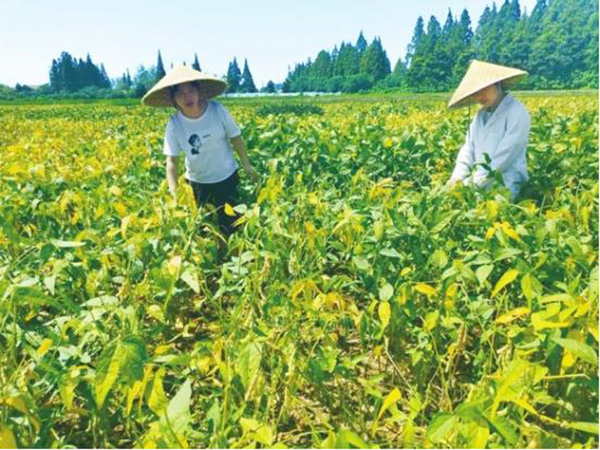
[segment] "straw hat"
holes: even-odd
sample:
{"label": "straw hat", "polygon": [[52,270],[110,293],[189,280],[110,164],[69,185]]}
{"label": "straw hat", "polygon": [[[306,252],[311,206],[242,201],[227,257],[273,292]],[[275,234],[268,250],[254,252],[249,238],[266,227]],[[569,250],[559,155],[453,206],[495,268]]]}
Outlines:
{"label": "straw hat", "polygon": [[197,82],[201,91],[205,93],[208,99],[219,95],[225,91],[227,87],[227,83],[222,80],[180,64],[174,68],[155,84],[146,94],[142,99],[143,105],[160,107],[169,106],[174,106],[169,90],[169,88],[178,84],[189,82]]}
{"label": "straw hat", "polygon": [[458,87],[452,96],[448,105],[449,108],[458,108],[467,105],[472,101],[470,97],[477,92],[487,87],[500,82],[505,86],[515,83],[528,74],[527,72],[519,69],[493,64],[476,60],[473,60],[470,66]]}

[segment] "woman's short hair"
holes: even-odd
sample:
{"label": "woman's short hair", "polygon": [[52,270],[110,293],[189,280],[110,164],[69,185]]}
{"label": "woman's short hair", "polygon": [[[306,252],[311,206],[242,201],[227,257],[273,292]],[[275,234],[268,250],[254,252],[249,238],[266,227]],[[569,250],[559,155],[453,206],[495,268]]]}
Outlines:
{"label": "woman's short hair", "polygon": [[[174,98],[177,91],[177,90],[182,83],[181,83],[169,87],[169,91],[170,97],[174,105],[176,105],[175,100]],[[188,82],[193,85],[200,94],[200,87],[199,82],[195,81]]]}

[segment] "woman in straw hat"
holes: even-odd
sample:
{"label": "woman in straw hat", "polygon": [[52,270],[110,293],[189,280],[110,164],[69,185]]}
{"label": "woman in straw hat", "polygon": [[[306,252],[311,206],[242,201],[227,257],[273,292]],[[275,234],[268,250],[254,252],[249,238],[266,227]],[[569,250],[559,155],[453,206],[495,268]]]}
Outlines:
{"label": "woman in straw hat", "polygon": [[228,236],[233,232],[236,218],[225,213],[225,204],[236,204],[238,177],[237,173],[238,165],[233,155],[232,145],[241,160],[246,173],[252,180],[256,180],[257,175],[249,161],[240,129],[225,107],[211,99],[224,92],[228,85],[223,81],[182,65],[175,68],[163,77],[142,99],[142,103],[149,106],[165,107],[174,107],[178,110],[170,117],[166,129],[163,151],[166,157],[166,176],[170,192],[174,196],[177,188],[178,164],[178,157],[181,152],[185,155],[185,177],[193,190],[195,200],[198,206],[208,202],[213,203],[218,209],[219,224],[222,231]]}
{"label": "woman in straw hat", "polygon": [[[530,125],[530,117],[524,106],[506,92],[506,87],[520,79],[528,73],[517,69],[474,60],[449,102],[449,108],[456,108],[465,106],[473,102],[479,103],[482,107],[475,116],[467,133],[466,142],[459,151],[455,168],[448,183],[451,187],[459,181],[488,189],[492,181],[491,174],[484,165],[501,174],[504,184],[510,191],[513,201],[518,195],[522,184],[528,180],[526,154]],[[489,158],[487,163],[486,153]]]}

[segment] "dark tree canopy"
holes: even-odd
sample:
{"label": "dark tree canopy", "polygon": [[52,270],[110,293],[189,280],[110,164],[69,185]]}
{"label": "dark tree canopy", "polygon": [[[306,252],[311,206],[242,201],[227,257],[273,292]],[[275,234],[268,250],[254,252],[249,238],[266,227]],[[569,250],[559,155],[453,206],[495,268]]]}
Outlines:
{"label": "dark tree canopy", "polygon": [[314,91],[334,91],[353,92],[375,88],[399,88],[412,91],[446,91],[454,89],[462,78],[472,60],[476,59],[525,69],[531,74],[521,86],[534,89],[598,87],[598,0],[538,0],[530,15],[525,14],[518,0],[503,0],[486,7],[474,26],[469,12],[465,9],[456,17],[450,9],[442,23],[432,15],[426,24],[422,17],[418,18],[405,57],[397,60],[393,70],[380,40],[376,38],[369,45],[361,31],[355,45],[343,42],[331,52],[324,50],[319,52],[314,62],[299,63],[290,71],[283,87],[291,92]]}

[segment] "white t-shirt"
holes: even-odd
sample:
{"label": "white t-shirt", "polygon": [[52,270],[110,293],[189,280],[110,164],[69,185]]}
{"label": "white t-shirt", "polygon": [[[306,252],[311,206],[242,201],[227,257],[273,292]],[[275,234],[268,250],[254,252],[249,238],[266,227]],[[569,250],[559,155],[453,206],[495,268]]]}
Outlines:
{"label": "white t-shirt", "polygon": [[231,176],[238,167],[229,140],[241,135],[240,129],[225,107],[215,101],[209,101],[206,111],[200,118],[192,119],[185,116],[179,111],[171,116],[166,128],[163,153],[167,156],[177,157],[182,151],[185,155],[186,178],[191,181],[199,183],[216,183],[224,180]]}
{"label": "white t-shirt", "polygon": [[491,115],[483,109],[476,114],[470,126],[465,143],[459,152],[455,168],[451,177],[460,179],[467,184],[472,183],[484,188],[490,184],[489,174],[483,167],[478,166],[469,177],[472,166],[485,162],[485,152],[490,156],[492,169],[502,173],[504,184],[511,192],[513,198],[517,198],[522,183],[528,180],[526,152],[530,127],[530,117],[524,106],[511,96],[507,94]]}

